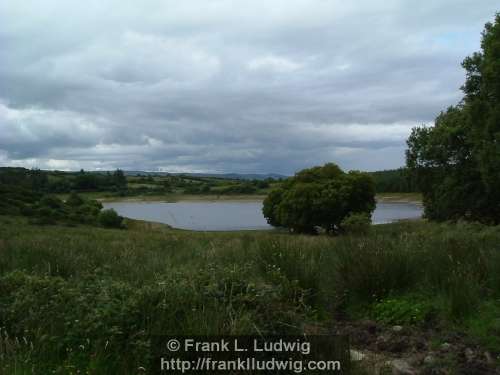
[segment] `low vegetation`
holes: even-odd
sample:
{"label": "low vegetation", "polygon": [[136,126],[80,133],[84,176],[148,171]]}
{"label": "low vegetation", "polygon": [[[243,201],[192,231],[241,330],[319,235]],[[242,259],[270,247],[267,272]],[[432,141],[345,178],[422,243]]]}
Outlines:
{"label": "low vegetation", "polygon": [[119,216],[115,210],[113,209],[105,209],[100,212],[98,216],[98,220],[101,225],[106,228],[124,228],[123,221],[123,217]]}
{"label": "low vegetation", "polygon": [[0,214],[7,215],[28,217],[31,224],[46,225],[50,225],[61,223],[72,226],[82,224],[99,225],[116,228],[123,227],[122,223],[123,218],[117,214],[114,210],[109,210],[101,211],[103,207],[101,203],[95,200],[85,199],[73,192],[64,201],[54,195],[46,194],[28,187],[21,187],[14,185],[0,184]]}
{"label": "low vegetation", "polygon": [[32,226],[24,218],[0,217],[0,303],[2,372],[7,373],[46,373],[111,373],[136,374],[139,368],[149,366],[149,339],[152,334],[226,334],[297,333],[308,332],[310,326],[328,326],[337,320],[368,318],[387,324],[434,327],[442,332],[458,331],[494,352],[500,352],[499,323],[490,317],[500,315],[500,277],[500,228],[466,223],[456,225],[413,222],[376,226],[366,235],[358,233],[335,238],[324,236],[292,236],[278,232],[224,233],[193,233],[137,222],[129,222],[129,231],[102,229],[92,227]]}

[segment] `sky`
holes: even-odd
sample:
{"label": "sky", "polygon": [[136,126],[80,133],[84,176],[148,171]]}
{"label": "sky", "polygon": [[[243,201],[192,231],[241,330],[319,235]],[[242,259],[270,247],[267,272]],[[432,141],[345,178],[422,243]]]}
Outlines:
{"label": "sky", "polygon": [[438,112],[459,101],[465,74],[459,63],[467,56],[480,49],[480,36],[484,26],[500,8],[497,0],[356,0],[351,1],[323,0],[90,0],[82,1],[62,0],[26,1],[0,1],[0,166],[69,170],[106,170],[115,169],[178,172],[223,172],[292,174],[301,169],[330,162],[336,163],[346,170],[381,170],[403,166],[407,138],[412,128],[423,124],[431,125]]}

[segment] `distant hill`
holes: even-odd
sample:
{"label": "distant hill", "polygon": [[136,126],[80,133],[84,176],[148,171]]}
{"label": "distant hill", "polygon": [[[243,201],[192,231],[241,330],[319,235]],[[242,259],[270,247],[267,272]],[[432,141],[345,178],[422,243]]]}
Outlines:
{"label": "distant hill", "polygon": [[269,178],[278,179],[284,179],[288,177],[284,175],[271,173],[267,174],[250,174],[228,173],[219,173],[221,174],[213,173],[179,173],[159,172],[137,171],[124,171],[125,174],[129,176],[148,175],[155,176],[153,175],[160,176],[169,175],[182,176],[180,175],[195,177],[206,177],[226,179],[243,180],[264,180]]}
{"label": "distant hill", "polygon": [[[279,179],[284,179],[288,177],[284,175],[272,173],[264,174],[251,174],[229,173],[177,173],[163,172],[141,171],[127,171],[123,170],[124,174],[128,176],[136,176],[140,175],[147,176],[162,176],[173,175],[177,176],[206,177],[239,180],[264,180],[268,178]],[[26,173],[30,171],[30,169],[19,167],[0,167],[0,173]],[[55,174],[71,174],[79,172],[77,171],[68,171],[46,170],[42,170],[43,172]],[[105,174],[114,172],[114,170],[105,171],[105,170],[97,171],[87,170],[84,172],[90,173]]]}

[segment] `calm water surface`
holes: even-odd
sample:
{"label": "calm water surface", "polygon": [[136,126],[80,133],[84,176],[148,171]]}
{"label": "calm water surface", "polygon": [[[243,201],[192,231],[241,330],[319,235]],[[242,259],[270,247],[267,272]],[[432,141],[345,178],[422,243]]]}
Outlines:
{"label": "calm water surface", "polygon": [[[119,202],[103,203],[104,208],[113,208],[121,215],[129,218],[164,223],[180,229],[216,231],[271,229],[262,214],[262,202],[231,202],[178,202],[174,203],[152,202]],[[387,223],[403,219],[413,219],[421,217],[422,209],[419,205],[408,203],[378,203],[372,218],[375,224]]]}

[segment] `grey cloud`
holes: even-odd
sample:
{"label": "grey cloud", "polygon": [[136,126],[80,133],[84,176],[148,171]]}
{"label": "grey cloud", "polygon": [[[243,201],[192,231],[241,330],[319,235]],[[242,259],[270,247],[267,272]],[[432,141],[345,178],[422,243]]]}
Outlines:
{"label": "grey cloud", "polygon": [[348,169],[377,169],[398,167],[403,164],[405,140],[412,126],[432,122],[438,112],[458,101],[464,75],[459,64],[464,57],[478,49],[480,33],[485,22],[493,18],[497,4],[489,0],[478,3],[472,0],[411,2],[407,1],[363,1],[357,2],[310,0],[238,1],[146,1],[126,3],[117,0],[80,2],[49,0],[42,2],[2,3],[0,9],[0,163],[61,169],[94,168],[107,169],[117,167],[131,169],[226,172],[273,172],[290,173],[307,166],[333,161]]}

